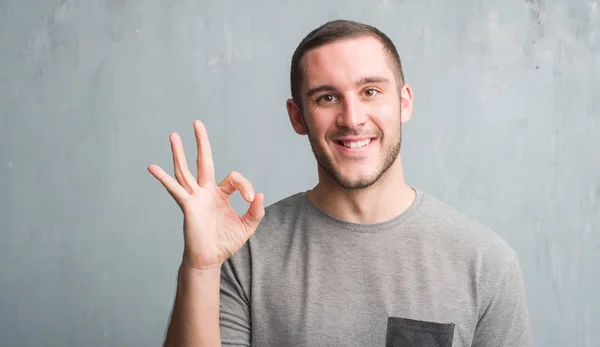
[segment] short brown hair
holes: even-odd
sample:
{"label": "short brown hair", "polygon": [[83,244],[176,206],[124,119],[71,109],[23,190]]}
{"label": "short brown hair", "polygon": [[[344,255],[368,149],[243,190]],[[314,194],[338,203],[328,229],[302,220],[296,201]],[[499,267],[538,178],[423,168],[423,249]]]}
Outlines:
{"label": "short brown hair", "polygon": [[338,40],[368,36],[374,37],[381,42],[395,68],[394,72],[399,86],[404,85],[404,75],[400,58],[395,45],[389,37],[375,27],[354,21],[348,20],[334,20],[324,24],[310,32],[300,43],[296,49],[292,57],[290,75],[290,82],[292,98],[298,107],[302,108],[301,97],[302,71],[300,61],[307,51]]}

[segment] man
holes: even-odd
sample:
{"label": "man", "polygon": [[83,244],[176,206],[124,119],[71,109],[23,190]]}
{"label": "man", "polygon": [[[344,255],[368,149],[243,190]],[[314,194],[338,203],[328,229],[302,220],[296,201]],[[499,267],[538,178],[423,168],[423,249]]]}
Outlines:
{"label": "man", "polygon": [[[314,30],[300,44],[292,57],[291,76],[292,99],[286,102],[291,125],[298,134],[307,135],[318,163],[318,184],[311,190],[292,195],[264,209],[262,194],[255,194],[251,183],[235,171],[216,185],[209,141],[204,126],[199,121],[193,122],[198,145],[197,180],[188,170],[179,135],[171,134],[176,181],[154,164],[148,170],[161,181],[183,210],[185,244],[175,300],[165,346],[400,346],[454,347],[471,346],[532,346],[532,342],[521,275],[516,254],[499,236],[421,191],[409,187],[404,180],[400,152],[402,125],[410,119],[413,101],[411,88],[404,80],[400,59],[392,41],[374,27],[351,21],[331,21]],[[240,218],[229,205],[229,196],[238,190],[250,204],[248,211]]]}

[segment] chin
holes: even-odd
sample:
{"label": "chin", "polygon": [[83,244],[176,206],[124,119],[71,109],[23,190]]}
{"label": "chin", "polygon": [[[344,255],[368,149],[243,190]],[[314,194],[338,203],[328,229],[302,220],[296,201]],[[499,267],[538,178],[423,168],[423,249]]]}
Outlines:
{"label": "chin", "polygon": [[367,176],[361,175],[362,177],[353,176],[349,177],[345,177],[339,174],[339,172],[332,177],[336,182],[340,186],[345,189],[351,190],[362,189],[368,188],[377,182],[380,176],[373,173]]}
{"label": "chin", "polygon": [[376,182],[374,181],[360,181],[358,182],[353,182],[355,183],[345,185],[341,184],[339,185],[343,188],[347,190],[357,190],[369,188],[371,186]]}
{"label": "chin", "polygon": [[377,161],[373,158],[365,160],[361,163],[353,162],[349,162],[344,160],[338,161],[331,156],[327,155],[316,146],[312,146],[313,152],[317,161],[320,171],[325,174],[336,184],[344,189],[351,190],[364,189],[372,186],[381,178],[394,162],[396,157],[392,155],[393,151],[384,156],[384,158]]}

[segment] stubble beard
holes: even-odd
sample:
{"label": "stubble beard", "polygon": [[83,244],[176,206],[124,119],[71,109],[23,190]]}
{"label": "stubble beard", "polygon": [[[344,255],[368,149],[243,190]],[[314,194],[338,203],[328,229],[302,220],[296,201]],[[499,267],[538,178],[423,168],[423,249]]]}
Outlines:
{"label": "stubble beard", "polygon": [[339,168],[336,168],[331,157],[326,154],[315,139],[311,135],[311,133],[307,126],[307,132],[311,148],[319,166],[330,177],[341,187],[348,190],[366,189],[376,183],[395,162],[400,152],[402,135],[402,128],[401,123],[398,126],[398,135],[394,142],[386,148],[383,148],[383,152],[380,159],[380,164],[376,171],[369,177],[364,178],[354,181],[352,178],[346,179],[341,175]]}

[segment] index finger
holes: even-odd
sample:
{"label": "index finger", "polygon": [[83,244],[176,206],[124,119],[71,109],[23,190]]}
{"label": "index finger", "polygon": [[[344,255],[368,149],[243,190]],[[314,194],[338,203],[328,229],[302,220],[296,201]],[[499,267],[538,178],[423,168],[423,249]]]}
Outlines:
{"label": "index finger", "polygon": [[197,150],[198,154],[197,159],[197,178],[199,186],[208,183],[215,183],[215,174],[214,167],[210,145],[207,132],[204,125],[201,121],[197,120],[194,123],[194,127],[197,144]]}

